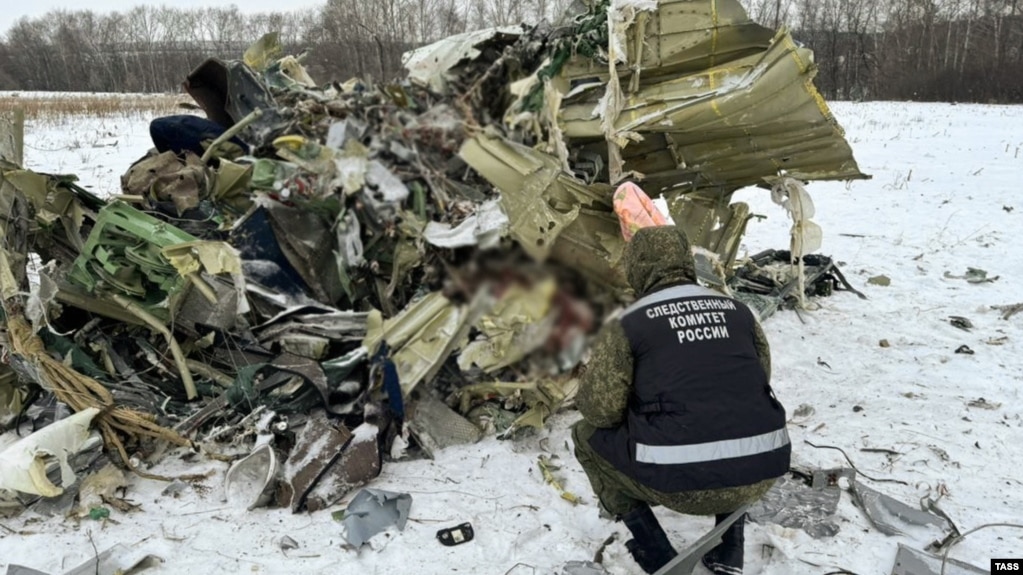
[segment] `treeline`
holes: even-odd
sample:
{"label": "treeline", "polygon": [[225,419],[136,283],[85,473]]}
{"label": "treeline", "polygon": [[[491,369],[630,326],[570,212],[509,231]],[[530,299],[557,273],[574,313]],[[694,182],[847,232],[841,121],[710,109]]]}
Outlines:
{"label": "treeline", "polygon": [[318,81],[345,80],[353,76],[388,80],[401,74],[401,54],[409,49],[450,35],[491,26],[508,25],[537,19],[538,14],[553,16],[562,13],[570,0],[327,0],[320,9],[243,15],[236,7],[195,9],[141,6],[122,12],[100,14],[89,10],[56,10],[36,19],[23,18],[9,29],[0,43],[0,90],[135,92],[177,91],[187,74],[207,57],[239,58],[247,46],[267,32],[278,31],[287,53],[308,52],[304,61],[312,77]]}
{"label": "treeline", "polygon": [[[0,45],[0,90],[152,92],[177,90],[187,73],[207,57],[237,58],[250,43],[269,31],[279,31],[288,53],[308,52],[305,62],[312,76],[319,81],[342,80],[355,76],[386,80],[401,74],[401,54],[409,49],[454,34],[486,27],[557,18],[572,0],[327,0],[320,9],[243,15],[237,8],[184,9],[140,6],[125,12],[98,14],[91,11],[53,11],[38,19],[22,19],[8,30]],[[788,26],[795,38],[814,50],[820,71],[816,83],[827,98],[1002,102],[1023,102],[1023,0],[743,0],[753,19],[771,27]]]}
{"label": "treeline", "polygon": [[8,30],[5,41],[0,45],[0,88],[47,91],[152,92],[176,91],[190,70],[209,56],[238,58],[252,38],[258,38],[266,31],[279,30],[288,44],[301,44],[306,28],[318,21],[313,13],[276,13],[244,17],[236,8],[187,10],[141,6],[122,13],[97,14],[89,10],[75,11],[57,10],[35,19],[22,19]]}
{"label": "treeline", "polygon": [[746,4],[753,18],[769,26],[787,25],[797,39],[814,50],[816,62],[820,69],[816,84],[828,99],[955,101],[1023,103],[1023,0],[751,0]]}

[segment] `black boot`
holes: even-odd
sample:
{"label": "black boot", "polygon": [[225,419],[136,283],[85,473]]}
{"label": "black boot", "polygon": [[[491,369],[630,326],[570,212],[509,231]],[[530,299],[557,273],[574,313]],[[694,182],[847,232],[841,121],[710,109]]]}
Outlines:
{"label": "black boot", "polygon": [[[702,560],[703,564],[716,575],[742,575],[744,550],[744,527],[746,515],[744,514],[730,526],[722,535],[722,543],[703,556]],[[720,524],[732,514],[718,514],[716,518],[716,524]]]}
{"label": "black boot", "polygon": [[621,518],[632,534],[634,538],[626,542],[626,547],[630,552],[635,560],[646,573],[653,574],[675,557],[677,553],[670,543],[666,535],[649,506],[645,505],[622,516]]}

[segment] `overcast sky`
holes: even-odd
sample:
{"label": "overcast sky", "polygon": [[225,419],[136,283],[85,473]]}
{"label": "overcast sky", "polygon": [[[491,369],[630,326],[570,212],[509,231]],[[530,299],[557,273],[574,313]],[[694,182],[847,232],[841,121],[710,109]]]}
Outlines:
{"label": "overcast sky", "polygon": [[293,11],[311,7],[316,7],[326,4],[326,0],[175,0],[171,2],[163,0],[0,0],[0,35],[5,35],[13,23],[24,16],[38,17],[53,9],[81,10],[87,8],[98,13],[129,11],[132,7],[145,4],[155,6],[168,5],[183,9],[202,7],[227,7],[235,4],[242,13],[277,11]]}

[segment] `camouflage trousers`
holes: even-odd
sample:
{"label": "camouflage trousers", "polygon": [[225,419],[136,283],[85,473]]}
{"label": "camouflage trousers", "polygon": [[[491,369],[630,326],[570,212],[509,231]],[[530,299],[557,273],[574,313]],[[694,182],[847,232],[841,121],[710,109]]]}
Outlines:
{"label": "camouflage trousers", "polygon": [[589,440],[597,428],[583,420],[573,426],[572,436],[575,446],[575,455],[588,477],[594,491],[605,511],[618,517],[646,504],[653,506],[660,505],[679,513],[691,515],[712,515],[729,513],[745,504],[763,497],[777,480],[771,479],[747,486],[665,493],[646,487],[616,469],[611,463],[595,452],[589,444]]}

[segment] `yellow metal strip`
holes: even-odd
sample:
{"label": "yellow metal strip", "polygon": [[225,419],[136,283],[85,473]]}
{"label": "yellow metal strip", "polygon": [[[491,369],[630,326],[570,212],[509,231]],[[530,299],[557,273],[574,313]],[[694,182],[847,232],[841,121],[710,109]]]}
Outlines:
{"label": "yellow metal strip", "polygon": [[790,34],[787,31],[783,30],[778,33],[783,35],[783,39],[786,50],[788,50],[796,63],[800,74],[804,74],[810,69],[810,64],[799,56],[799,49]]}
{"label": "yellow metal strip", "polygon": [[719,35],[718,22],[719,18],[718,13],[717,0],[711,0],[711,7],[712,31],[712,40],[710,66],[712,67],[716,65],[716,55]]}
{"label": "yellow metal strip", "polygon": [[[722,71],[715,70],[711,70],[708,75],[711,91],[715,91],[717,87],[716,75]],[[714,97],[711,101],[711,106],[715,113],[719,118],[723,118],[723,114],[719,106],[717,97]]]}
{"label": "yellow metal strip", "polygon": [[845,132],[843,128],[834,120],[834,116],[825,100],[813,83],[812,78],[807,78],[804,83],[805,90],[809,93],[816,103],[819,110],[826,120],[834,129],[838,136],[844,138]]}

